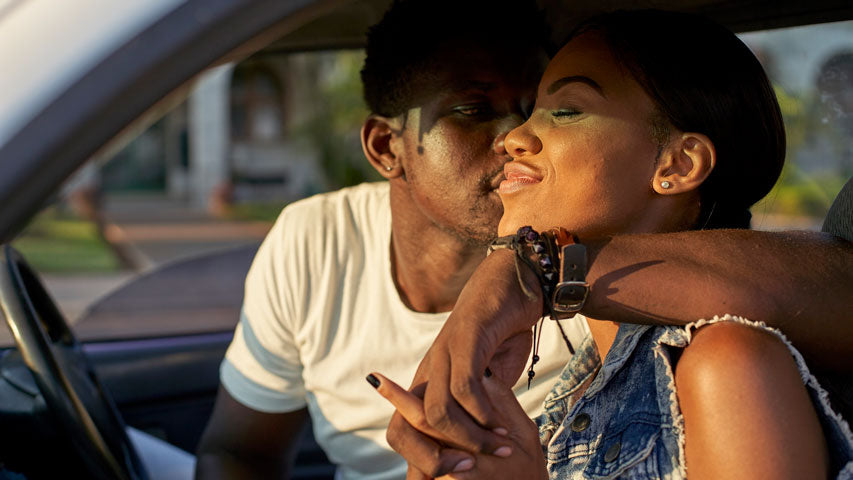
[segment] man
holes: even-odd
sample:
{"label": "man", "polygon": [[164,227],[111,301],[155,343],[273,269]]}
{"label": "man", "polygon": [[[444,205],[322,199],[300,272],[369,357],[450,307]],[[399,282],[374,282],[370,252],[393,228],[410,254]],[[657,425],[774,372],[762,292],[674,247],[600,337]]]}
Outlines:
{"label": "man", "polygon": [[[365,97],[372,114],[363,124],[362,141],[366,158],[388,182],[360,186],[308,199],[286,208],[259,251],[247,278],[242,318],[221,370],[222,385],[213,417],[199,448],[198,477],[276,477],[287,471],[298,435],[310,414],[316,438],[344,478],[400,478],[407,465],[387,445],[384,432],[394,410],[378,400],[363,376],[379,365],[400,379],[410,379],[471,273],[482,260],[503,210],[495,189],[503,178],[503,166],[510,158],[502,145],[505,134],[523,121],[544,63],[548,34],[533,1],[398,1],[369,35],[363,76]],[[525,381],[516,390],[529,415],[539,411],[546,392],[569,357],[569,349],[554,322],[543,336],[536,378],[529,391]],[[497,26],[509,17],[520,23],[511,36]],[[583,338],[564,321],[565,335]]]}
{"label": "man", "polygon": [[[502,208],[494,192],[507,159],[502,137],[521,121],[532,103],[546,32],[532,7],[514,1],[412,1],[396,3],[369,36],[364,77],[366,100],[373,114],[366,120],[361,134],[366,158],[389,181],[383,185],[367,185],[309,199],[286,209],[262,247],[247,279],[243,316],[222,368],[223,387],[198,456],[200,478],[277,477],[288,469],[298,435],[310,411],[316,437],[345,478],[402,478],[406,464],[386,447],[384,431],[393,412],[362,379],[369,371],[380,370],[402,383],[409,381],[467,280],[484,257],[485,247],[493,237]],[[609,308],[611,317],[628,320],[649,315],[656,322],[674,322],[697,313],[667,310],[668,285],[649,289],[650,277],[640,275],[642,280],[619,284],[618,291],[587,302],[593,308]],[[528,414],[533,414],[569,354],[556,323],[547,321],[532,389],[517,389]],[[660,242],[590,246],[596,268],[611,265],[613,274],[589,272],[599,284],[621,282],[641,256],[651,254]],[[672,259],[673,270],[666,280],[686,289],[692,281],[708,279],[698,258],[727,267],[727,253],[709,249],[706,256],[692,256],[690,262]],[[705,280],[689,290],[698,298],[725,294]],[[749,268],[750,255],[741,255],[735,272],[744,280],[762,276]],[[767,283],[767,304],[790,292]],[[828,253],[808,239],[790,246],[808,245],[817,260]],[[726,249],[753,244],[749,236],[731,239]],[[563,322],[569,340],[580,337],[576,324]],[[481,439],[459,437],[461,443],[479,447]],[[702,251],[702,239],[688,236],[679,241],[693,241]],[[775,256],[786,252],[772,241]],[[437,460],[428,445],[423,451]]]}

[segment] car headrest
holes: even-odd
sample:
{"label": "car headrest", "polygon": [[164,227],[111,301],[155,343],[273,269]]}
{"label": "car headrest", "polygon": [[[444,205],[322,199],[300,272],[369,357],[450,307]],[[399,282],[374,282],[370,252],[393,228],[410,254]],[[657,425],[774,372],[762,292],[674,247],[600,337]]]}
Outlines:
{"label": "car headrest", "polygon": [[853,242],[853,176],[846,183],[831,206],[823,224],[822,231]]}

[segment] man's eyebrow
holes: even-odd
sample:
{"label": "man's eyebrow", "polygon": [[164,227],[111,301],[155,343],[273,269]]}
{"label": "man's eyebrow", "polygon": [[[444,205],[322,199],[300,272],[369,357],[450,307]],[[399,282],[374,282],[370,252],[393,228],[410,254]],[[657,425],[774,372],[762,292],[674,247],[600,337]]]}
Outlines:
{"label": "man's eyebrow", "polygon": [[479,91],[488,92],[495,89],[498,85],[494,82],[488,82],[465,79],[460,80],[450,80],[448,87],[457,92],[472,91]]}
{"label": "man's eyebrow", "polygon": [[568,76],[559,79],[550,84],[545,92],[549,95],[553,94],[568,84],[577,82],[585,84],[597,91],[601,96],[605,96],[602,87],[596,82],[590,78],[585,76]]}

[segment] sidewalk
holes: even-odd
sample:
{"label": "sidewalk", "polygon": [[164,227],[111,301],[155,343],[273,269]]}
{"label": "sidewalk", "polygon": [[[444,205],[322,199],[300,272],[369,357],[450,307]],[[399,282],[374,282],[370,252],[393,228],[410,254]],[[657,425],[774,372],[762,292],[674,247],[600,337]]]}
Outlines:
{"label": "sidewalk", "polygon": [[127,243],[143,271],[148,270],[177,259],[197,255],[235,246],[258,242],[263,239],[271,227],[271,223],[252,221],[225,220],[213,217],[203,209],[194,207],[161,195],[146,195],[128,196],[108,197],[105,203],[105,214],[110,224],[107,234],[117,241]]}
{"label": "sidewalk", "polygon": [[[72,323],[94,302],[126,282],[173,261],[238,246],[259,243],[272,225],[266,222],[223,220],[212,217],[206,211],[169,198],[164,195],[152,195],[108,196],[105,200],[105,213],[108,223],[106,234],[114,241],[124,245],[138,267],[137,271],[125,271],[102,274],[43,275],[44,282],[68,320]],[[229,276],[230,272],[222,271],[216,275]]]}

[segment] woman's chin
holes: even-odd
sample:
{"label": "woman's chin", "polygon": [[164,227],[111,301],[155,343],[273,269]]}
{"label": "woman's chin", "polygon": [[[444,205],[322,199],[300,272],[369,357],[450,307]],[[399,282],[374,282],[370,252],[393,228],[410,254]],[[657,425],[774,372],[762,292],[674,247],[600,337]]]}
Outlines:
{"label": "woman's chin", "polygon": [[500,221],[498,227],[498,235],[501,236],[513,235],[517,233],[518,229],[524,226],[531,226],[538,231],[549,227],[543,227],[533,218],[529,215],[520,217],[508,216],[505,212]]}
{"label": "woman's chin", "polygon": [[516,225],[516,222],[511,219],[507,218],[505,213],[504,216],[502,216],[498,225],[498,236],[503,236],[512,235],[516,233],[518,229],[523,225],[520,224]]}

